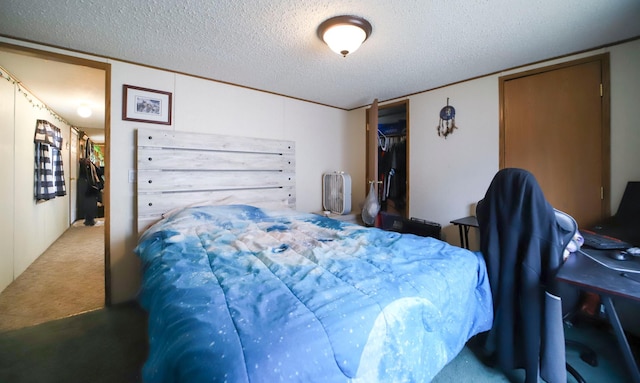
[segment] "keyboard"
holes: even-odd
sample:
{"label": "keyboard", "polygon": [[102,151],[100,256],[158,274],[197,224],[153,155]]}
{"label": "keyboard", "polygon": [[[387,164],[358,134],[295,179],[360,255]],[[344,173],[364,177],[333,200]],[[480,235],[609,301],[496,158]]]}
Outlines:
{"label": "keyboard", "polygon": [[631,244],[615,238],[600,234],[587,230],[580,229],[579,232],[583,236],[584,240],[584,245],[592,248],[601,250],[618,249],[626,249],[632,247]]}

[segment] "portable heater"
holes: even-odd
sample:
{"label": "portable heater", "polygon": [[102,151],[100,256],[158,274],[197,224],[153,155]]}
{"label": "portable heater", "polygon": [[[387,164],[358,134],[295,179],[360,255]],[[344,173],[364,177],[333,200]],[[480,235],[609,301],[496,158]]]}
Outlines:
{"label": "portable heater", "polygon": [[349,174],[342,172],[332,172],[323,174],[323,210],[338,214],[348,214],[351,209],[351,178]]}

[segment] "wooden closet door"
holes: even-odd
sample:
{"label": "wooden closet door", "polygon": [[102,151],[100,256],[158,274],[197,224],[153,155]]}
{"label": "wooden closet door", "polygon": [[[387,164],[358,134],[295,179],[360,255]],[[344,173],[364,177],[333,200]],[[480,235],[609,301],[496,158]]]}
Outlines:
{"label": "wooden closet door", "polygon": [[609,214],[608,205],[609,175],[609,137],[608,122],[605,130],[605,101],[603,92],[604,84],[602,59],[609,57],[596,57],[520,74],[501,79],[501,94],[502,118],[500,142],[501,152],[501,168],[508,167],[523,168],[532,172],[538,181],[548,201],[555,207],[572,215],[581,227],[588,227]]}

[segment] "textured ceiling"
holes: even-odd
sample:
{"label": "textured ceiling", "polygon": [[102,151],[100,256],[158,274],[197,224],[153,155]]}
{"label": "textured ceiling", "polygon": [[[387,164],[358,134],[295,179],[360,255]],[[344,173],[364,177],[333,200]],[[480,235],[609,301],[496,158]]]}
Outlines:
{"label": "textured ceiling", "polygon": [[[8,50],[4,50],[0,46],[0,66],[15,80],[20,82],[21,86],[37,97],[71,125],[81,128],[97,142],[104,142],[104,131],[91,132],[90,129],[103,129],[105,118],[105,71],[84,66],[72,65],[33,56],[28,56]],[[88,118],[82,118],[77,115],[77,110],[80,105],[85,105],[91,107],[92,115]],[[2,76],[7,77],[6,73]]]}
{"label": "textured ceiling", "polygon": [[[157,0],[135,1],[101,0],[59,0],[55,1],[1,0],[0,5],[0,35],[185,73],[345,109],[351,109],[367,105],[374,99],[387,100],[519,66],[598,47],[640,36],[640,0],[429,0],[259,0],[247,1]],[[332,52],[316,36],[316,28],[325,19],[342,14],[353,14],[369,19],[374,32],[359,50],[344,58]]]}

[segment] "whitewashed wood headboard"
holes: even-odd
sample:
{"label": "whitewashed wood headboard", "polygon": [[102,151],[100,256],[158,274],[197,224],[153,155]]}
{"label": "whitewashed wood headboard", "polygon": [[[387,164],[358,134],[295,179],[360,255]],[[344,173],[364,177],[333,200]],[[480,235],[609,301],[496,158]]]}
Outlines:
{"label": "whitewashed wood headboard", "polygon": [[241,203],[266,207],[295,208],[295,143],[291,141],[184,132],[146,128],[139,128],[137,132],[137,227],[139,234],[161,218],[163,214],[177,208],[205,202],[222,204]]}

